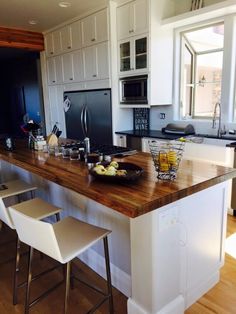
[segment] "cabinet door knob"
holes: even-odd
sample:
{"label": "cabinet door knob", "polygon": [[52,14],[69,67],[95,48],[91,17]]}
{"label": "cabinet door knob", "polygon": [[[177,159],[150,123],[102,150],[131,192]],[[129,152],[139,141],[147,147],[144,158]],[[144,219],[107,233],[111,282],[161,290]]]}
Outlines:
{"label": "cabinet door knob", "polygon": [[53,52],[50,52],[51,55],[53,55]]}
{"label": "cabinet door knob", "polygon": [[69,49],[71,49],[71,46],[66,47]]}
{"label": "cabinet door knob", "polygon": [[93,42],[97,39],[94,38],[92,38],[91,41]]}
{"label": "cabinet door knob", "polygon": [[135,31],[132,29],[128,31],[130,32],[128,33],[133,33]]}
{"label": "cabinet door knob", "polygon": [[74,78],[70,78],[71,82],[73,79]]}
{"label": "cabinet door knob", "polygon": [[95,75],[94,73],[93,77],[97,77],[96,73]]}
{"label": "cabinet door knob", "polygon": [[54,80],[51,82],[55,83],[57,81]]}

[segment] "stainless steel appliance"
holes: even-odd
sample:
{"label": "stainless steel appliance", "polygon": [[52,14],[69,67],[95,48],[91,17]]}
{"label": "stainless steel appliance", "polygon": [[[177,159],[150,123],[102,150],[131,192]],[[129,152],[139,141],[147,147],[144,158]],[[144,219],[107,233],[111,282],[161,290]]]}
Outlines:
{"label": "stainless steel appliance", "polygon": [[86,137],[90,138],[91,143],[102,144],[112,144],[112,122],[111,99],[111,89],[106,89],[102,90],[81,91],[69,92],[64,92],[64,103],[67,138],[80,140],[81,142]]}
{"label": "stainless steel appliance", "polygon": [[123,104],[148,104],[148,78],[147,74],[142,76],[128,77],[120,79],[120,103]]}

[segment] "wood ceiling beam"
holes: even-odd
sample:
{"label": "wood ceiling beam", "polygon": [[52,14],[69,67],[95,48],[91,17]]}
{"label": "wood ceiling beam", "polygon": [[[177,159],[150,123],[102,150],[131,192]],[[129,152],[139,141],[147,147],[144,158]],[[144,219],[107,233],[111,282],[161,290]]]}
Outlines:
{"label": "wood ceiling beam", "polygon": [[26,49],[36,51],[43,51],[44,49],[44,38],[42,33],[35,32],[22,30],[18,29],[14,29],[10,28],[0,27],[0,47],[10,47],[15,48]]}

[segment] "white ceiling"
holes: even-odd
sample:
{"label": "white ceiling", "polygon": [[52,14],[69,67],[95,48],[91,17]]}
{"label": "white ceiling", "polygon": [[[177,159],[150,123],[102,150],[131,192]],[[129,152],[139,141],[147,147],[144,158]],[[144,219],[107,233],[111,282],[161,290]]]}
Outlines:
{"label": "white ceiling", "polygon": [[[60,0],[0,0],[0,26],[23,29],[33,31],[43,32],[49,29],[75,17],[82,15],[89,11],[94,9],[107,3],[107,0],[61,0],[62,1],[70,2],[71,6],[67,8],[61,8],[58,4]],[[32,19],[38,21],[38,25],[31,25],[27,22]]]}

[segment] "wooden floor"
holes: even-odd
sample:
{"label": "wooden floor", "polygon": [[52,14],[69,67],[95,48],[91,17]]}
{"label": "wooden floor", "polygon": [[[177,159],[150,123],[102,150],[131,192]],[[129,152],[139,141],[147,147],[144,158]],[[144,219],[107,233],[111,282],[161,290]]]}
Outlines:
{"label": "wooden floor", "polygon": [[[236,259],[226,254],[226,261],[224,266],[221,271],[221,281],[197,302],[188,309],[184,314],[209,314],[213,313],[222,314],[232,314],[236,313]],[[12,305],[12,276],[14,264],[12,261],[8,263],[0,264],[0,314],[24,314],[24,297],[25,293],[24,288],[19,289],[19,304],[15,306]],[[69,314],[78,314],[86,313],[99,298],[100,296],[90,290],[79,283],[75,283],[75,288],[70,291]],[[64,291],[62,285],[42,301],[35,305],[30,312],[32,314],[58,314],[63,313],[63,303]],[[44,291],[45,287],[49,287],[58,281],[62,279],[62,270],[59,269],[33,283],[32,297],[34,298]],[[105,288],[105,281],[82,263],[78,261],[74,270],[81,276],[93,281],[100,287]],[[116,314],[126,314],[127,310],[126,306],[127,302],[127,298],[115,289],[113,290],[115,311]],[[0,263],[14,254],[14,242],[8,245],[0,246]],[[43,261],[37,253],[35,259],[35,274],[40,269],[45,269],[54,263],[54,262],[45,257]],[[228,216],[228,226],[227,231],[228,235],[232,234],[236,232],[236,217]],[[5,228],[0,235],[9,239],[14,238],[14,233]],[[104,314],[108,313],[108,306],[105,304],[95,313],[100,314]],[[27,257],[22,257],[22,268],[26,269]],[[21,280],[25,279],[25,272],[21,271]]]}

